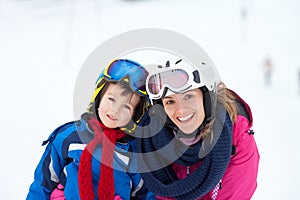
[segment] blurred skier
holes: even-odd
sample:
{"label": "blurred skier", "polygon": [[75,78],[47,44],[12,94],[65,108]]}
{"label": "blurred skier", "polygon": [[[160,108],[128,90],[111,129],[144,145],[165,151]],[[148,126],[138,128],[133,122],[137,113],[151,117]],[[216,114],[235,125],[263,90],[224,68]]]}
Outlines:
{"label": "blurred skier", "polygon": [[300,68],[299,66],[298,73],[298,81],[299,93],[300,95]]}
{"label": "blurred skier", "polygon": [[265,85],[268,87],[272,85],[272,76],[274,67],[273,64],[271,57],[266,57],[263,63],[264,77]]}

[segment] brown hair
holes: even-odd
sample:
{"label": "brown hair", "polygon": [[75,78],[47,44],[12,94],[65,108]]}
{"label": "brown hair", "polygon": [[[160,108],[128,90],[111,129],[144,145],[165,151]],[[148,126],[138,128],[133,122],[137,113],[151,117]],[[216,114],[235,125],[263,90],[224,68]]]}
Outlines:
{"label": "brown hair", "polygon": [[[238,110],[235,102],[236,100],[236,98],[232,92],[226,88],[225,84],[222,82],[218,84],[217,101],[225,108],[229,115],[232,122],[233,123],[235,123]],[[213,134],[212,128],[215,120],[215,118],[214,118],[205,126],[201,134],[203,139],[204,138],[210,133]]]}

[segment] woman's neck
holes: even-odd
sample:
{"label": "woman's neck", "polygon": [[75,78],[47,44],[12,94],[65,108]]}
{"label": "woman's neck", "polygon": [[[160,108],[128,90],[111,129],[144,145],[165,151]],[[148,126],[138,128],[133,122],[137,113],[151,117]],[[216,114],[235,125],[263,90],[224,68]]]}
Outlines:
{"label": "woman's neck", "polygon": [[183,131],[178,130],[177,132],[173,131],[174,134],[176,138],[186,145],[190,146],[198,142],[201,138],[200,134],[196,133],[198,132],[197,129],[194,133],[188,134],[181,132]]}

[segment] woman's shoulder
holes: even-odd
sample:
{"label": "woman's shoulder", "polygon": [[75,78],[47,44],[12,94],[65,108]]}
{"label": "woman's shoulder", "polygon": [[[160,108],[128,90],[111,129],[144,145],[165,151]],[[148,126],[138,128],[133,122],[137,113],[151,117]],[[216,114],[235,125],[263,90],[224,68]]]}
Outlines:
{"label": "woman's shoulder", "polygon": [[237,108],[238,113],[237,114],[237,124],[240,121],[241,117],[247,119],[249,127],[250,126],[252,126],[253,122],[253,118],[251,109],[247,102],[239,95],[234,91],[229,89],[228,90],[235,96],[235,100]]}
{"label": "woman's shoulder", "polygon": [[255,133],[252,129],[253,123],[253,118],[252,114],[251,109],[247,102],[235,92],[231,90],[230,90],[236,98],[235,102],[236,100],[237,111],[238,111],[235,123],[234,122],[232,131],[233,141],[233,146],[237,145],[243,141],[247,138],[251,138],[251,136]]}

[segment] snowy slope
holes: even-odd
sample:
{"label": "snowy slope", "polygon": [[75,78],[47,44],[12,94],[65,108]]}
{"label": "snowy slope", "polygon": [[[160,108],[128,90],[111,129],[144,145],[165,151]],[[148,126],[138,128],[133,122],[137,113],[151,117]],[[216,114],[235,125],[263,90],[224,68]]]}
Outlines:
{"label": "snowy slope", "polygon": [[[206,50],[218,68],[224,82],[247,100],[253,110],[255,135],[261,155],[261,159],[257,191],[252,199],[300,199],[300,194],[296,184],[300,177],[300,159],[298,146],[300,137],[298,128],[300,107],[300,96],[297,79],[297,71],[300,66],[300,28],[299,15],[300,2],[296,0],[230,0],[226,1],[216,0],[142,0],[66,0],[62,1],[52,0],[35,1],[31,0],[0,0],[0,84],[1,94],[0,114],[2,143],[0,153],[2,159],[0,168],[1,186],[0,199],[25,199],[29,186],[33,179],[33,172],[43,151],[42,142],[57,125],[73,120],[73,90],[80,67],[89,54],[104,41],[122,32],[138,28],[154,27],[175,30],[191,38]],[[262,72],[262,60],[267,55],[271,55],[274,63],[273,87],[265,87]],[[246,8],[248,12],[247,18],[241,18],[241,11]]]}

